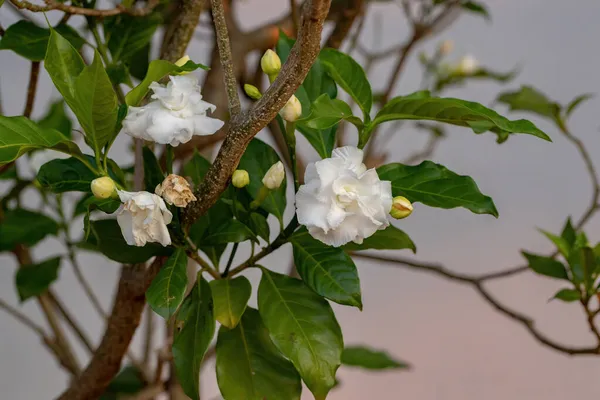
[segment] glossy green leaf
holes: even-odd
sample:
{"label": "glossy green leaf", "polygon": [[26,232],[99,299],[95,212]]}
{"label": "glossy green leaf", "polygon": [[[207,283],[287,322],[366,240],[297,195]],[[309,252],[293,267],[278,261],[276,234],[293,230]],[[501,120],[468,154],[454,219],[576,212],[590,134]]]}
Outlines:
{"label": "glossy green leaf", "polygon": [[167,260],[149,287],[146,292],[146,299],[150,307],[158,314],[162,317],[167,320],[173,316],[183,301],[186,291],[188,281],[187,274],[187,256],[184,249],[178,248],[173,253]]}
{"label": "glossy green leaf", "polygon": [[266,217],[256,212],[252,212],[249,217],[248,226],[252,232],[254,232],[257,236],[262,237],[269,244],[270,229]]}
{"label": "glossy green leaf", "polygon": [[576,108],[584,102],[594,97],[594,94],[590,93],[587,93],[580,95],[575,98],[568,104],[567,104],[565,113],[566,117],[569,117],[576,109]]}
{"label": "glossy green leaf", "polygon": [[41,148],[52,149],[69,154],[80,155],[81,152],[76,144],[58,131],[53,129],[45,129],[41,127],[25,117],[20,116],[10,117],[0,116],[0,166],[13,161],[25,153],[31,150]]}
{"label": "glossy green leaf", "polygon": [[119,226],[116,220],[107,219],[105,220],[91,221],[90,224],[91,233],[87,241],[79,246],[85,249],[100,252],[110,259],[117,262],[128,264],[142,263],[155,256],[162,255],[166,256],[172,254],[172,249],[168,247],[164,247],[157,243],[149,243],[142,247],[134,246],[129,246],[124,239]]}
{"label": "glossy green leaf", "polygon": [[257,310],[248,307],[239,324],[233,329],[222,326],[219,331],[216,350],[216,367],[217,379],[222,396],[226,400],[299,400],[302,388],[300,377],[292,364],[281,355],[269,337],[269,333],[263,323]]}
{"label": "glossy green leaf", "polygon": [[141,81],[144,79],[148,71],[150,59],[151,44],[149,43],[142,49],[130,56],[129,63],[129,71],[131,76]]}
{"label": "glossy green leaf", "polygon": [[564,257],[568,257],[569,256],[570,248],[571,247],[567,241],[563,238],[546,231],[542,230],[539,230],[551,241],[552,241],[559,251]]}
{"label": "glossy green leaf", "polygon": [[[264,176],[271,166],[280,160],[274,149],[259,139],[253,139],[249,144],[240,161],[238,168],[246,170],[250,176],[250,183],[246,188],[252,197],[256,198],[260,189],[263,185],[262,180]],[[264,210],[272,214],[281,221],[286,205],[286,179],[284,179],[280,188],[276,190],[271,190],[266,198],[261,205]]]}
{"label": "glossy green leaf", "polygon": [[482,16],[487,20],[489,21],[491,18],[488,11],[486,6],[480,2],[474,1],[464,1],[460,4],[463,9],[473,13],[478,14]]}
{"label": "glossy green leaf", "polygon": [[74,101],[70,102],[68,98],[65,98],[73,111],[86,134],[86,139],[92,144],[95,149],[99,150],[113,138],[117,121],[118,109],[118,100],[110,79],[102,64],[101,57],[96,51],[91,65],[85,67],[75,81],[75,90]]}
{"label": "glossy green leaf", "polygon": [[557,299],[566,302],[570,302],[579,301],[581,295],[579,291],[574,289],[561,289],[554,295],[552,299]]}
{"label": "glossy green leaf", "polygon": [[6,180],[10,181],[15,180],[18,176],[15,163],[7,168],[6,168],[1,172],[0,173],[0,180]]}
{"label": "glossy green leaf", "polygon": [[219,261],[225,249],[226,244],[212,245],[205,239],[230,221],[233,217],[230,207],[221,200],[219,200],[202,216],[192,226],[189,233],[190,238],[210,259],[215,266],[219,265]]}
{"label": "glossy green leaf", "polygon": [[334,49],[326,48],[321,51],[319,58],[326,71],[343,90],[350,95],[362,110],[365,122],[371,120],[369,115],[372,105],[372,92],[370,84],[364,71],[360,65],[350,56]]}
{"label": "glossy green leaf", "polygon": [[41,129],[54,129],[58,131],[68,138],[72,138],[72,123],[68,116],[65,114],[64,100],[60,99],[60,100],[53,102],[45,116],[36,123]]}
{"label": "glossy green leaf", "polygon": [[0,224],[0,251],[10,251],[18,244],[29,246],[33,246],[43,239],[48,235],[57,235],[59,227],[58,223],[51,218],[43,214],[19,208],[20,209],[5,210],[3,218]]}
{"label": "glossy green leaf", "polygon": [[377,125],[387,121],[396,120],[431,120],[470,128],[477,134],[485,132],[496,128],[507,133],[516,133],[529,134],[550,141],[549,137],[528,120],[519,120],[511,121],[492,110],[478,103],[453,98],[427,97],[421,95],[417,97],[409,95],[396,97],[388,102],[378,113],[373,121],[367,128],[369,132]]}
{"label": "glossy green leaf", "polygon": [[80,201],[76,204],[73,216],[77,216],[83,214],[89,209],[97,209],[106,213],[110,214],[116,211],[119,207],[121,203],[118,199],[109,198],[107,199],[101,199],[94,197],[91,193],[82,197]]}
{"label": "glossy green leaf", "polygon": [[[30,21],[25,20],[21,20],[7,28],[0,42],[0,50],[11,50],[23,57],[33,61],[40,61],[44,60],[50,35],[50,30],[42,28]],[[55,29],[69,41],[75,48],[80,49],[85,41],[79,35],[76,31],[67,25],[58,25]]]}
{"label": "glossy green leaf", "polygon": [[54,159],[43,165],[38,172],[37,179],[41,186],[45,189],[55,193],[61,193],[69,191],[77,191],[90,192],[91,181],[98,176],[88,168],[83,162],[78,159],[72,157],[67,159]]}
{"label": "glossy green leaf", "polygon": [[449,170],[443,166],[427,160],[416,166],[409,166],[398,163],[388,164],[378,168],[377,172],[381,180],[390,180],[392,185],[392,192],[394,196],[403,195],[412,202],[420,202],[428,206],[449,209],[459,207],[463,207],[477,214],[489,214],[497,217],[498,213],[492,199],[482,194],[473,179],[467,176],[461,176]]}
{"label": "glossy green leaf", "polygon": [[144,179],[146,190],[153,194],[157,185],[162,183],[165,177],[165,176],[155,155],[149,148],[144,146],[143,149]]}
{"label": "glossy green leaf", "polygon": [[214,245],[232,243],[238,243],[255,238],[254,233],[244,224],[238,220],[233,219],[218,227],[204,238],[206,244]]}
{"label": "glossy green leaf", "polygon": [[258,291],[258,303],[260,315],[271,336],[274,343],[282,354],[292,362],[316,400],[324,400],[330,390],[335,384],[335,374],[341,363],[341,356],[343,348],[342,332],[329,303],[299,280],[263,269],[262,276]]}
{"label": "glossy green leaf", "polygon": [[498,96],[497,101],[508,105],[512,111],[524,111],[534,113],[543,117],[549,118],[553,120],[559,115],[561,107],[557,103],[552,101],[536,89],[530,86],[522,86],[519,90],[515,91],[502,93]]}
{"label": "glossy green leaf", "polygon": [[186,299],[187,305],[186,316],[181,330],[175,335],[172,347],[172,352],[177,376],[185,394],[194,400],[199,399],[199,383],[202,360],[215,332],[215,322],[211,289],[207,281],[199,275],[196,285]]}
{"label": "glossy green leaf", "polygon": [[132,81],[130,75],[128,68],[125,64],[120,63],[116,64],[109,65],[106,69],[106,71],[112,84],[116,86],[122,84],[129,86],[130,88],[134,86]]}
{"label": "glossy green leaf", "polygon": [[391,250],[410,249],[416,254],[416,247],[414,243],[406,233],[392,225],[389,225],[386,229],[377,231],[371,236],[363,240],[362,244],[358,244],[351,242],[343,246],[344,250],[349,251],[355,251],[371,249],[385,250],[387,249]]}
{"label": "glossy green leaf", "polygon": [[409,364],[393,358],[386,352],[374,349],[364,346],[346,346],[342,354],[342,364],[346,366],[358,367],[371,370],[402,369],[406,369],[410,368]]}
{"label": "glossy green leaf", "polygon": [[444,75],[436,81],[434,88],[434,92],[438,93],[447,88],[453,86],[460,86],[472,81],[490,81],[502,83],[506,83],[514,79],[519,71],[516,69],[505,73],[496,71],[486,68],[479,67],[473,72],[466,74],[459,70],[453,70],[448,75]]}
{"label": "glossy green leaf", "polygon": [[147,73],[145,77],[140,84],[130,91],[126,96],[126,102],[128,106],[138,106],[147,93],[150,85],[153,82],[158,82],[167,75],[174,75],[183,72],[190,72],[199,68],[208,69],[206,66],[189,61],[184,65],[180,67],[166,60],[154,60],[149,65]]}
{"label": "glossy green leaf", "polygon": [[564,265],[560,262],[549,257],[536,255],[523,251],[522,254],[527,259],[529,267],[537,274],[544,275],[549,277],[568,280],[569,278],[566,270]]}
{"label": "glossy green leaf", "polygon": [[360,283],[357,269],[351,258],[340,248],[328,246],[310,236],[307,230],[303,228],[290,238],[293,248],[294,262],[297,270],[303,281],[318,294],[340,304],[354,306],[362,310]]}
{"label": "glossy green leaf", "polygon": [[194,185],[198,186],[202,181],[206,173],[212,164],[198,153],[196,151],[191,159],[185,164],[184,169],[184,174],[192,179]]}
{"label": "glossy green leaf", "polygon": [[251,295],[251,285],[247,278],[241,276],[231,279],[226,279],[214,280],[210,282],[214,305],[214,313],[217,321],[227,328],[232,329],[236,327],[245,311],[247,306],[248,301]]}
{"label": "glossy green leaf", "polygon": [[323,130],[334,126],[342,120],[347,120],[356,125],[360,130],[362,127],[362,121],[358,118],[354,116],[350,107],[346,102],[338,99],[332,99],[326,94],[324,94],[316,99],[312,106],[312,111],[310,115],[307,119],[302,121],[307,127],[319,130]]}
{"label": "glossy green leaf", "polygon": [[22,302],[32,297],[38,296],[46,291],[51,284],[58,278],[58,271],[60,267],[61,257],[55,257],[37,264],[25,265],[17,269],[15,279],[17,291]]}
{"label": "glossy green leaf", "polygon": [[124,394],[127,395],[132,395],[137,393],[142,390],[146,386],[143,379],[143,374],[133,366],[126,366],[113,379],[108,386],[104,394],[100,396],[99,400],[120,400]]}
{"label": "glossy green leaf", "polygon": [[123,14],[109,18],[104,22],[105,34],[108,38],[107,44],[112,56],[112,60],[130,61],[132,56],[146,47],[150,42],[156,30],[162,21],[162,16],[158,13],[154,13],[142,17]]}
{"label": "glossy green leaf", "polygon": [[586,290],[590,291],[592,288],[597,276],[596,273],[596,258],[593,249],[586,244],[584,245],[576,245],[576,247],[571,250],[567,259],[571,273],[572,281],[578,284],[583,283]]}

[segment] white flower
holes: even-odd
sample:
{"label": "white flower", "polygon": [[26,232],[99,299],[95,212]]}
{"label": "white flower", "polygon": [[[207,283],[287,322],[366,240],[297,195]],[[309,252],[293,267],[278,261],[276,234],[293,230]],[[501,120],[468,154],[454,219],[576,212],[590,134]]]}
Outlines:
{"label": "white flower", "polygon": [[281,161],[276,162],[278,163],[273,164],[263,177],[262,182],[264,186],[271,190],[278,189],[281,185],[285,176],[285,172],[284,167]]}
{"label": "white flower", "polygon": [[178,207],[186,207],[189,202],[198,200],[191,191],[190,184],[182,177],[174,174],[170,174],[164,179],[162,183],[157,185],[155,189],[155,193],[163,198],[169,204]]}
{"label": "white flower", "polygon": [[162,198],[154,194],[145,191],[137,192],[130,192],[117,190],[120,199],[123,203],[116,213],[118,223],[127,244],[138,246],[143,246],[148,242],[157,242],[165,246],[171,244],[171,240],[169,232],[166,225],[170,223],[172,219],[172,214],[167,208]]}
{"label": "white flower", "polygon": [[153,101],[142,107],[129,107],[128,115],[123,122],[123,128],[126,133],[133,137],[162,144],[169,144],[173,146],[188,142],[195,135],[209,135],[214,133],[224,125],[223,121],[206,116],[208,110],[214,111],[217,107],[202,100],[197,78],[192,75],[182,75],[180,76],[170,76],[170,81],[165,87],[154,81],[150,86],[154,93],[151,97]]}
{"label": "white flower", "polygon": [[51,150],[39,150],[29,154],[29,165],[32,171],[36,174],[38,173],[42,165],[46,164],[46,163],[55,159],[66,159],[70,157],[69,155],[64,153]]}
{"label": "white flower", "polygon": [[312,236],[326,244],[337,247],[352,241],[359,244],[378,230],[386,228],[389,224],[387,217],[392,205],[391,182],[380,180],[375,169],[367,169],[363,162],[363,151],[353,146],[345,146],[334,150],[332,157],[308,165],[305,175],[305,184],[301,186],[296,196],[297,215],[299,223],[305,225]]}
{"label": "white flower", "polygon": [[289,122],[294,122],[301,116],[302,112],[302,106],[300,102],[296,96],[292,95],[280,112],[283,119]]}
{"label": "white flower", "polygon": [[469,55],[467,55],[460,60],[458,66],[459,71],[464,75],[468,75],[472,74],[478,70],[479,66],[478,60],[473,57]]}

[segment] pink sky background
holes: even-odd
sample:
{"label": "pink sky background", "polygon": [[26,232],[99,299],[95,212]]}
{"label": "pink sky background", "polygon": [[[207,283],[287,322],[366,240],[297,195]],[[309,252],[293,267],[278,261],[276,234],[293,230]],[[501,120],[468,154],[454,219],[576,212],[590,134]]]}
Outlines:
{"label": "pink sky background", "polygon": [[[330,394],[331,400],[557,400],[599,397],[600,362],[594,357],[566,357],[540,345],[519,325],[498,314],[470,288],[429,275],[358,260],[363,291],[364,311],[338,306],[334,306],[347,344],[366,344],[383,349],[414,366],[410,372],[371,373],[342,367],[338,375],[343,385]],[[448,129],[449,135],[433,159],[458,173],[472,175],[482,191],[495,199],[501,218],[476,215],[464,210],[439,210],[417,205],[410,219],[394,223],[409,233],[418,246],[418,259],[444,262],[447,267],[459,272],[482,273],[520,265],[519,249],[543,253],[552,249],[536,227],[558,232],[568,214],[578,218],[590,198],[589,180],[575,150],[546,122],[530,117],[555,140],[552,145],[528,136],[516,136],[499,147],[491,135],[474,136],[468,129]],[[546,92],[550,97],[564,104],[583,92],[599,92],[600,55],[598,49],[600,2],[596,0],[487,0],[493,23],[466,14],[438,38],[455,41],[454,59],[470,53],[484,65],[503,71],[521,65],[521,75],[505,89],[531,84]],[[1,312],[0,383],[3,398],[14,400],[48,399],[58,394],[67,383],[67,377],[43,349],[37,337]],[[578,346],[593,343],[578,306],[547,301],[560,286],[554,281],[523,273],[517,278],[492,283],[493,292],[507,305],[534,318],[537,325],[553,339]],[[363,45],[380,51],[400,42],[409,34],[399,7],[384,3],[370,6]],[[0,83],[3,103],[9,115],[21,113],[28,72],[27,63],[10,52],[0,52]],[[91,336],[98,340],[104,328],[74,280],[70,267],[64,265],[57,288]],[[574,116],[570,129],[583,140],[600,163],[599,100],[595,99],[583,105]],[[106,307],[110,304],[117,276],[117,266],[90,255],[80,257],[87,277],[93,281]],[[248,0],[239,2],[238,18],[249,28],[285,12],[287,0]],[[445,95],[491,104],[502,88],[494,84],[480,83],[452,90]],[[405,126],[388,146],[392,160],[400,160],[423,143],[422,136]],[[13,282],[15,266],[11,258],[0,255],[0,292],[5,300],[18,304]],[[395,92],[403,95],[418,89],[422,74],[414,53]],[[42,72],[41,93],[36,102],[36,117],[43,113],[48,100],[56,95],[46,74]],[[267,259],[265,265],[281,271],[288,269],[291,250],[287,247]],[[204,374],[203,399],[219,398],[211,363]],[[51,238],[35,251],[39,258],[63,251]],[[202,63],[206,48],[195,42],[188,53],[195,60]],[[593,242],[600,240],[600,225],[597,218],[590,223],[587,232]],[[0,20],[5,27],[15,20],[5,5],[0,11]],[[23,308],[39,322],[43,320],[34,304],[27,303]],[[390,63],[381,63],[372,76],[382,76],[390,67]],[[436,38],[417,50],[433,51],[438,42]],[[375,25],[381,30],[382,40],[372,38]],[[385,84],[376,78],[372,81],[376,91]],[[308,158],[317,158],[303,143]],[[129,155],[114,155],[114,159],[125,160]],[[247,275],[257,282],[258,275],[254,272]],[[85,360],[85,352],[79,348],[80,359]],[[302,399],[312,398],[307,390]]]}

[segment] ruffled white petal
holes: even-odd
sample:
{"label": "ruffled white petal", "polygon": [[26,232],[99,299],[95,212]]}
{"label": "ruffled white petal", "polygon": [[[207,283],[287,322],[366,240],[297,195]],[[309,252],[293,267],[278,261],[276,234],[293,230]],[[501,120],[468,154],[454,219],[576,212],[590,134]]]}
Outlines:
{"label": "ruffled white petal", "polygon": [[164,246],[171,244],[170,235],[167,226],[172,220],[172,214],[167,208],[162,198],[154,194],[147,192],[129,192],[117,190],[120,199],[123,203],[117,211],[117,221],[121,229],[124,238],[128,245],[143,246],[149,242],[156,242],[160,243]]}

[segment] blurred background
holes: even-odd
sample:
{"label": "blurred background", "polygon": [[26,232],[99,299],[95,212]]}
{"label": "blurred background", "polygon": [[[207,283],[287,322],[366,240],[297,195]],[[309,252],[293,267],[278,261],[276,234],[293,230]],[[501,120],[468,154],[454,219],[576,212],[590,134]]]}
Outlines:
{"label": "blurred background", "polygon": [[[410,370],[371,373],[342,367],[338,374],[341,385],[328,397],[334,400],[391,399],[464,400],[593,398],[600,395],[600,362],[591,356],[569,357],[542,346],[525,329],[497,312],[470,287],[423,273],[356,258],[362,282],[364,311],[334,305],[347,344],[365,344],[385,350],[412,365]],[[494,198],[501,218],[473,214],[463,209],[443,210],[416,205],[412,217],[393,223],[408,233],[417,244],[419,261],[438,261],[456,272],[485,273],[523,264],[520,248],[543,254],[554,250],[536,228],[559,232],[568,215],[579,218],[592,197],[589,179],[576,149],[546,121],[526,115],[554,139],[551,144],[523,134],[499,146],[491,134],[474,136],[469,129],[452,127],[431,158],[458,173],[473,176],[482,192]],[[418,53],[433,54],[442,40],[452,40],[455,47],[447,59],[454,62],[470,53],[483,66],[506,72],[519,66],[518,77],[505,86],[488,82],[475,82],[447,90],[443,95],[481,102],[506,113],[506,108],[493,103],[498,93],[528,83],[562,104],[585,92],[600,92],[598,47],[600,4],[597,0],[486,0],[492,21],[465,12],[446,31],[420,43],[409,59],[393,94],[406,94],[419,89],[423,72]],[[0,398],[17,400],[48,399],[58,395],[68,383],[68,378],[32,332],[0,312]],[[580,346],[593,343],[580,306],[549,300],[560,286],[554,281],[527,273],[491,283],[489,288],[509,307],[532,317],[539,328],[555,341]],[[369,2],[359,45],[374,52],[390,49],[406,40],[410,32],[401,7],[393,2]],[[6,116],[22,113],[30,64],[10,51],[0,51],[0,94]],[[78,285],[69,266],[64,265],[55,287],[89,335],[98,343],[104,327]],[[120,266],[88,253],[81,253],[79,261],[106,309],[110,307]],[[595,160],[600,160],[600,123],[597,118],[600,102],[597,98],[584,103],[571,118],[570,129],[583,140]],[[288,13],[286,0],[244,0],[236,6],[236,17],[242,29],[250,29]],[[403,125],[383,147],[391,160],[402,160],[422,148],[428,136]],[[7,303],[19,305],[14,286],[15,260],[4,253],[0,257],[0,292]],[[41,117],[57,94],[43,68],[33,117]],[[375,91],[385,90],[386,78],[395,61],[393,57],[376,64],[369,75]],[[203,399],[218,398],[213,359],[204,370],[202,380]],[[291,258],[290,245],[266,258],[265,265],[279,271],[287,271]],[[210,47],[198,38],[187,49],[193,60],[202,63],[209,59]],[[34,250],[38,258],[65,252],[55,239],[49,238]],[[129,138],[122,137],[110,156],[120,163],[130,163]],[[0,10],[0,21],[5,28],[19,18],[6,4]],[[585,229],[592,243],[600,240],[600,223],[596,217]],[[23,310],[42,325],[44,321],[35,303],[24,303]],[[313,161],[318,157],[302,138],[304,160]],[[133,347],[140,350],[142,340],[138,331]],[[85,350],[77,348],[80,361],[87,360]],[[258,272],[246,275],[257,283]],[[348,141],[356,140],[349,131]],[[307,390],[303,398],[312,398]],[[72,232],[80,232],[80,224]]]}

